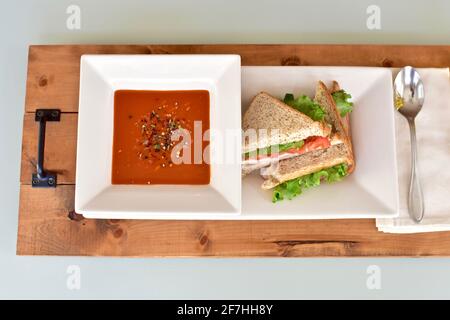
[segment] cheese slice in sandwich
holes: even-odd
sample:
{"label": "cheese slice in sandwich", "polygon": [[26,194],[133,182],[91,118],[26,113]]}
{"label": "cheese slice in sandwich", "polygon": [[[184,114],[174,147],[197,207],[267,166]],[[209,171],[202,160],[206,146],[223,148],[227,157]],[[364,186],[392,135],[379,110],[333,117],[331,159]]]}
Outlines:
{"label": "cheese slice in sandwich", "polygon": [[281,200],[285,198],[289,199],[301,193],[303,189],[320,184],[321,179],[329,182],[338,181],[350,173],[354,170],[355,164],[350,135],[350,128],[348,120],[342,119],[343,112],[339,112],[335,100],[332,95],[336,92],[340,94],[345,91],[340,90],[339,85],[335,82],[332,89],[328,90],[324,83],[320,81],[317,85],[314,101],[324,108],[325,114],[325,121],[331,125],[333,134],[339,137],[339,142],[332,145],[327,148],[316,150],[294,157],[273,163],[268,167],[261,170],[261,175],[266,179],[262,185],[262,189],[270,189],[275,188],[274,192],[273,201]]}
{"label": "cheese slice in sandwich", "polygon": [[262,92],[254,97],[243,118],[243,129],[244,133],[242,157],[242,173],[245,175],[252,171],[269,165],[273,162],[294,157],[310,150],[314,145],[316,149],[323,147],[327,147],[331,145],[331,126],[321,121],[315,121],[303,113],[264,92]]}

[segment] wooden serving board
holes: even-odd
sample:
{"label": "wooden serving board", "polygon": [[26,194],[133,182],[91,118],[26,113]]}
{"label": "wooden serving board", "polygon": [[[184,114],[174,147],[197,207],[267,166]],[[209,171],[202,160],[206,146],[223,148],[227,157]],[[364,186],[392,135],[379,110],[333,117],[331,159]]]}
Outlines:
{"label": "wooden serving board", "polygon": [[[407,65],[418,67],[450,67],[450,46],[329,45],[57,45],[53,46],[30,46],[29,51],[28,72],[23,134],[19,220],[17,254],[22,255],[138,256],[143,257],[170,256],[279,256],[288,257],[325,256],[450,256],[450,232],[442,232],[404,235],[386,234],[377,231],[374,220],[265,221],[215,221],[93,220],[85,219],[73,211],[74,203],[77,117],[80,55],[85,54],[119,54],[232,53],[241,55],[243,65],[312,65],[400,67]],[[35,170],[37,147],[38,125],[34,120],[34,113],[37,108],[58,108],[62,110],[61,122],[48,122],[47,127],[45,158],[45,169],[58,172],[58,187],[45,189],[31,187],[31,175]]]}

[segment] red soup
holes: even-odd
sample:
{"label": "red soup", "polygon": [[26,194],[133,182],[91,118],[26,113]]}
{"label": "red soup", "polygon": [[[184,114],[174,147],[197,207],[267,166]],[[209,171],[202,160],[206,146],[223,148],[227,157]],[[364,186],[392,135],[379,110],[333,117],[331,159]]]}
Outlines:
{"label": "red soup", "polygon": [[[194,185],[209,184],[210,180],[209,149],[209,142],[201,138],[199,142],[195,137],[203,137],[210,125],[209,120],[210,99],[208,90],[169,91],[117,90],[114,96],[114,126],[112,172],[112,184],[189,184]],[[178,140],[174,138],[176,132],[184,132],[184,135],[178,135]],[[183,138],[190,134],[190,144]]]}

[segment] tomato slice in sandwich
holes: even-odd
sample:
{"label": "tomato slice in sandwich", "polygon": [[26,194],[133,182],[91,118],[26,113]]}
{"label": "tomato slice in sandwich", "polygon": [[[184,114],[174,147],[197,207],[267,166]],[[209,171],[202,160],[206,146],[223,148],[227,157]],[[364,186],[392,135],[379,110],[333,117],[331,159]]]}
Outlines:
{"label": "tomato slice in sandwich", "polygon": [[279,153],[275,153],[268,155],[262,155],[258,156],[258,159],[269,158],[267,157],[275,158],[283,154],[289,153],[294,154],[300,155],[308,152],[316,150],[325,149],[331,146],[331,143],[329,138],[327,137],[313,136],[308,138],[304,141],[304,142],[303,146],[299,148],[295,148],[284,151]]}
{"label": "tomato slice in sandwich", "polygon": [[296,149],[290,150],[288,151],[294,153],[301,154],[312,151],[316,150],[325,149],[331,146],[331,143],[329,138],[327,137],[313,136],[306,139],[304,144],[300,149]]}

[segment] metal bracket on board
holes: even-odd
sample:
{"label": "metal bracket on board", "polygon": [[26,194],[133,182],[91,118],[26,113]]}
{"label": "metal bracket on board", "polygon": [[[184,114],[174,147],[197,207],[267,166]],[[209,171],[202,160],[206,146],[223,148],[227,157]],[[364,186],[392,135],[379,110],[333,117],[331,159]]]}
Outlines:
{"label": "metal bracket on board", "polygon": [[44,168],[44,153],[45,143],[46,121],[60,121],[60,117],[61,113],[59,109],[37,109],[35,115],[35,121],[39,123],[39,136],[38,145],[37,168],[37,172],[32,175],[32,187],[39,187],[43,188],[56,187],[57,183],[57,174],[50,172],[46,172]]}

